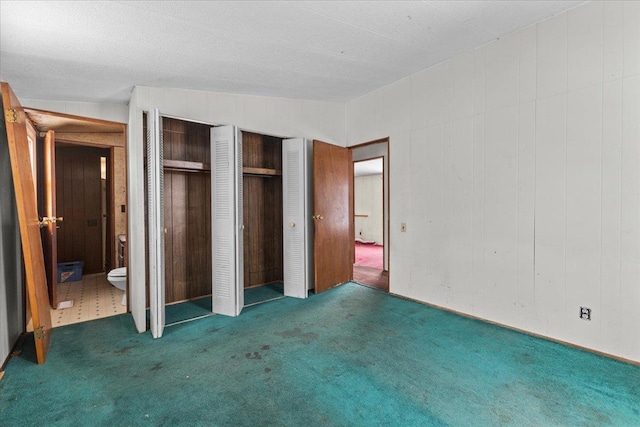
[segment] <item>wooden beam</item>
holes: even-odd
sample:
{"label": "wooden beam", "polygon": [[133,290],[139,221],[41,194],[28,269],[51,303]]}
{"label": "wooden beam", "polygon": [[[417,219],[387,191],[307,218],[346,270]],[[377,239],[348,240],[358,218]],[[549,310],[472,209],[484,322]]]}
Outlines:
{"label": "wooden beam", "polygon": [[94,133],[56,132],[56,140],[60,142],[67,142],[80,143],[84,145],[89,145],[103,148],[110,147],[125,147],[125,137],[124,133]]}

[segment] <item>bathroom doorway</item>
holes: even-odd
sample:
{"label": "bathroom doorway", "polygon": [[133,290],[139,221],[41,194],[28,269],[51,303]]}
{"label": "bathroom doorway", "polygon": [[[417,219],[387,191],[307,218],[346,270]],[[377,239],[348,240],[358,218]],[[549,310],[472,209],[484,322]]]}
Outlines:
{"label": "bathroom doorway", "polygon": [[[106,164],[110,159],[109,149],[92,147],[62,142],[57,142],[56,147],[56,197],[57,214],[65,219],[57,225],[57,253],[58,263],[63,264],[81,262],[84,275],[103,273],[111,267],[110,239],[106,239],[108,229],[106,192],[107,183]],[[104,160],[105,168],[101,168]]]}
{"label": "bathroom doorway", "polygon": [[[120,239],[126,239],[126,124],[49,112],[27,108],[25,111],[36,132],[39,144],[41,135],[48,131],[53,131],[55,138],[55,184],[51,190],[55,195],[58,220],[56,230],[56,248],[58,271],[49,287],[55,287],[54,297],[51,302],[52,327],[56,327],[124,313],[128,308],[121,304],[123,292],[110,284],[107,280],[106,273],[120,265]],[[44,190],[42,182],[38,181],[39,199]]]}

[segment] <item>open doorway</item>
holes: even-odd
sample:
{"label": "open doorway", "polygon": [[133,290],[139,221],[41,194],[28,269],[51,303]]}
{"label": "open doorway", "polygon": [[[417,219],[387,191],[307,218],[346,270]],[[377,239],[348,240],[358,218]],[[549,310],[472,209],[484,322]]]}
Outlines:
{"label": "open doorway", "polygon": [[[39,204],[49,199],[56,218],[54,238],[50,240],[52,244],[43,248],[55,261],[47,283],[50,293],[52,326],[56,327],[124,313],[127,309],[123,283],[119,289],[108,280],[107,273],[124,265],[123,243],[126,239],[126,160],[125,143],[126,137],[125,124],[26,108],[26,113],[39,147],[45,145],[45,136],[52,148],[37,159],[38,168],[47,162],[53,165],[48,172],[40,171],[37,183]],[[40,217],[46,216],[41,208]]]}
{"label": "open doorway", "polygon": [[354,168],[353,214],[353,226],[355,243],[353,271],[353,280],[358,283],[374,287],[385,291],[389,291],[388,260],[388,185],[387,140],[358,146],[352,148]]}

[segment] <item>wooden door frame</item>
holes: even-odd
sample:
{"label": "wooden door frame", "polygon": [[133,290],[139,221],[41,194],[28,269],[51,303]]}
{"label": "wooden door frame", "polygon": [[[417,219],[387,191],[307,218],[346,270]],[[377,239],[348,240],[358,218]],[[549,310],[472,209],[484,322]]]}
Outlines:
{"label": "wooden door frame", "polygon": [[[375,156],[358,160],[357,162],[362,161],[370,160],[383,157],[383,244],[386,249],[386,257],[383,250],[383,271],[387,272],[390,285],[391,267],[390,269],[391,251],[391,224],[390,220],[391,214],[390,196],[391,188],[391,176],[389,172],[390,166],[390,151],[389,146],[391,138],[387,137],[366,142],[348,147],[352,154],[352,163],[356,162],[353,157],[353,151],[357,149],[376,144],[386,143],[386,151],[384,156]],[[354,205],[355,191],[352,191],[351,198],[352,213]],[[355,217],[352,215],[352,229],[355,230]],[[353,176],[354,183],[352,184],[352,188],[355,188],[355,176]],[[354,245],[353,256],[355,262],[355,247]],[[385,202],[387,205],[387,211],[385,215]],[[385,167],[384,159],[385,155],[387,160]],[[385,177],[387,184],[387,189],[385,190]],[[355,235],[353,230],[352,236]],[[385,263],[387,268],[385,269]]]}
{"label": "wooden door frame", "polygon": [[[49,130],[42,136],[36,136],[36,167],[38,174],[37,184],[36,182],[38,200],[37,201],[39,213],[42,217],[57,217],[56,211],[57,201],[55,187],[56,189],[55,135],[55,131]],[[58,226],[57,221],[48,224],[41,229],[43,245],[43,250],[47,277],[48,289],[51,307],[55,309],[58,303],[57,290],[57,230]],[[51,193],[45,190],[51,186]]]}
{"label": "wooden door frame", "polygon": [[115,242],[113,238],[115,235],[115,215],[116,211],[114,185],[114,174],[115,170],[114,165],[114,147],[109,147],[108,150],[106,169],[106,205],[107,215],[105,252],[110,255],[108,258],[109,262],[108,266],[105,264],[105,272],[118,267],[117,259],[114,259],[115,247]]}
{"label": "wooden door frame", "polygon": [[[117,257],[115,254],[116,245],[114,239],[116,226],[115,225],[115,219],[118,208],[115,203],[115,148],[123,148],[125,155],[124,163],[125,171],[125,186],[128,192],[128,170],[127,133],[127,124],[113,121],[83,116],[33,108],[25,107],[24,109],[27,116],[35,115],[37,117],[42,116],[76,120],[100,126],[109,126],[121,129],[122,139],[122,145],[120,146],[105,144],[104,142],[89,140],[68,138],[68,133],[62,132],[64,135],[59,135],[55,142],[77,146],[97,148],[108,150],[107,163],[107,205],[112,207],[108,211],[106,251],[111,254],[111,269],[117,268]],[[125,225],[124,230],[128,235],[128,212],[125,216]],[[38,192],[42,184],[38,181]],[[125,259],[125,265],[128,265],[128,260]],[[91,133],[106,133],[104,132],[88,132]],[[105,270],[105,274],[109,272]]]}

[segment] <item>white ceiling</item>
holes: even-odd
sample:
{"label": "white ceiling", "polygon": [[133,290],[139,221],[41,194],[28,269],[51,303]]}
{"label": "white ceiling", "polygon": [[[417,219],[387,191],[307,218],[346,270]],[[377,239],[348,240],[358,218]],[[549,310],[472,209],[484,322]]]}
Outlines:
{"label": "white ceiling", "polygon": [[0,5],[0,78],[10,83],[19,98],[115,103],[126,103],[135,84],[247,94],[344,102],[581,3],[577,1],[272,1],[216,2],[194,1],[2,1]]}

